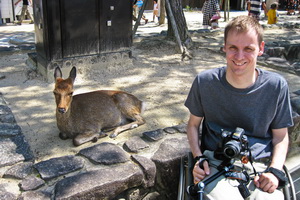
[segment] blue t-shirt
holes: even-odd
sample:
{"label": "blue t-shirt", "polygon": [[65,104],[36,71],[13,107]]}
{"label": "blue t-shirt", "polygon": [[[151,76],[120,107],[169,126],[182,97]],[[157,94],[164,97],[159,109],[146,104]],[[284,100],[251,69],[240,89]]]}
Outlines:
{"label": "blue t-shirt", "polygon": [[143,1],[142,0],[138,0],[136,4],[138,8],[141,8],[143,4]]}
{"label": "blue t-shirt", "polygon": [[233,130],[237,127],[243,128],[248,136],[249,144],[253,157],[256,159],[270,156],[273,148],[272,143],[272,134],[271,129],[278,129],[292,126],[293,124],[288,85],[285,79],[277,73],[266,71],[261,69],[257,69],[259,75],[255,83],[247,89],[238,89],[231,86],[226,79],[226,67],[207,70],[199,74],[194,81],[192,87],[185,103],[185,105],[193,115],[200,117],[204,117],[209,128],[213,133],[204,139],[205,145],[211,150],[215,150],[222,140],[221,135],[221,129],[229,130]]}

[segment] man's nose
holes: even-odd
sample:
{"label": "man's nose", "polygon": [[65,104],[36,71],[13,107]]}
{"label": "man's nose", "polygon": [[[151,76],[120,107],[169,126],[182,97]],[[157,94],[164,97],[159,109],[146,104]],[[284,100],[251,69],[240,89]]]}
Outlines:
{"label": "man's nose", "polygon": [[244,52],[242,51],[237,51],[235,55],[235,58],[239,60],[243,59],[244,57]]}

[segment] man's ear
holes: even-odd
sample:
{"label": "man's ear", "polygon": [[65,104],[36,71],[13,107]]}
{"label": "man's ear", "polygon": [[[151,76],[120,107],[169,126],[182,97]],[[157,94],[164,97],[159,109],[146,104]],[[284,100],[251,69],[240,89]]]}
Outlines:
{"label": "man's ear", "polygon": [[265,42],[263,41],[262,41],[259,48],[259,55],[258,53],[259,56],[263,55],[264,51]]}
{"label": "man's ear", "polygon": [[225,44],[222,48],[221,46],[221,50],[226,53],[225,46]]}

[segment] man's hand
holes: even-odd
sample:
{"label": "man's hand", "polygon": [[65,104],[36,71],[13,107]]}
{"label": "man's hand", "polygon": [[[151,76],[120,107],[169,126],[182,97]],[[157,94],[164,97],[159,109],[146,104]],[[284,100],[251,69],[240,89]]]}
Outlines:
{"label": "man's hand", "polygon": [[195,165],[193,170],[194,184],[196,184],[201,181],[208,175],[210,174],[210,169],[207,161],[204,161],[203,164],[203,170],[199,165],[199,161],[197,161]]}
{"label": "man's hand", "polygon": [[255,176],[254,181],[254,183],[256,187],[261,189],[266,192],[271,193],[273,193],[278,186],[279,182],[279,181],[273,174],[268,172],[269,173],[263,173],[259,176]]}

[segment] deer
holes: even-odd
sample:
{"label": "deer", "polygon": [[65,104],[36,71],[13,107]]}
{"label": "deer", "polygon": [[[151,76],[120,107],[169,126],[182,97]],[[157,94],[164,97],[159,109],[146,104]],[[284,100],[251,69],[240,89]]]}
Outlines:
{"label": "deer", "polygon": [[62,72],[60,68],[56,66],[54,73],[55,86],[53,92],[55,97],[56,107],[56,118],[57,126],[60,132],[59,137],[64,140],[72,138],[74,146],[78,146],[88,142],[97,142],[99,138],[107,136],[106,132],[113,131],[110,135],[110,138],[115,138],[122,132],[142,125],[146,122],[141,115],[145,108],[145,103],[133,95],[124,91],[112,90],[99,90],[73,95],[74,89],[74,83],[76,76],[76,67],[73,67],[70,72],[68,78],[64,79],[62,77]]}

